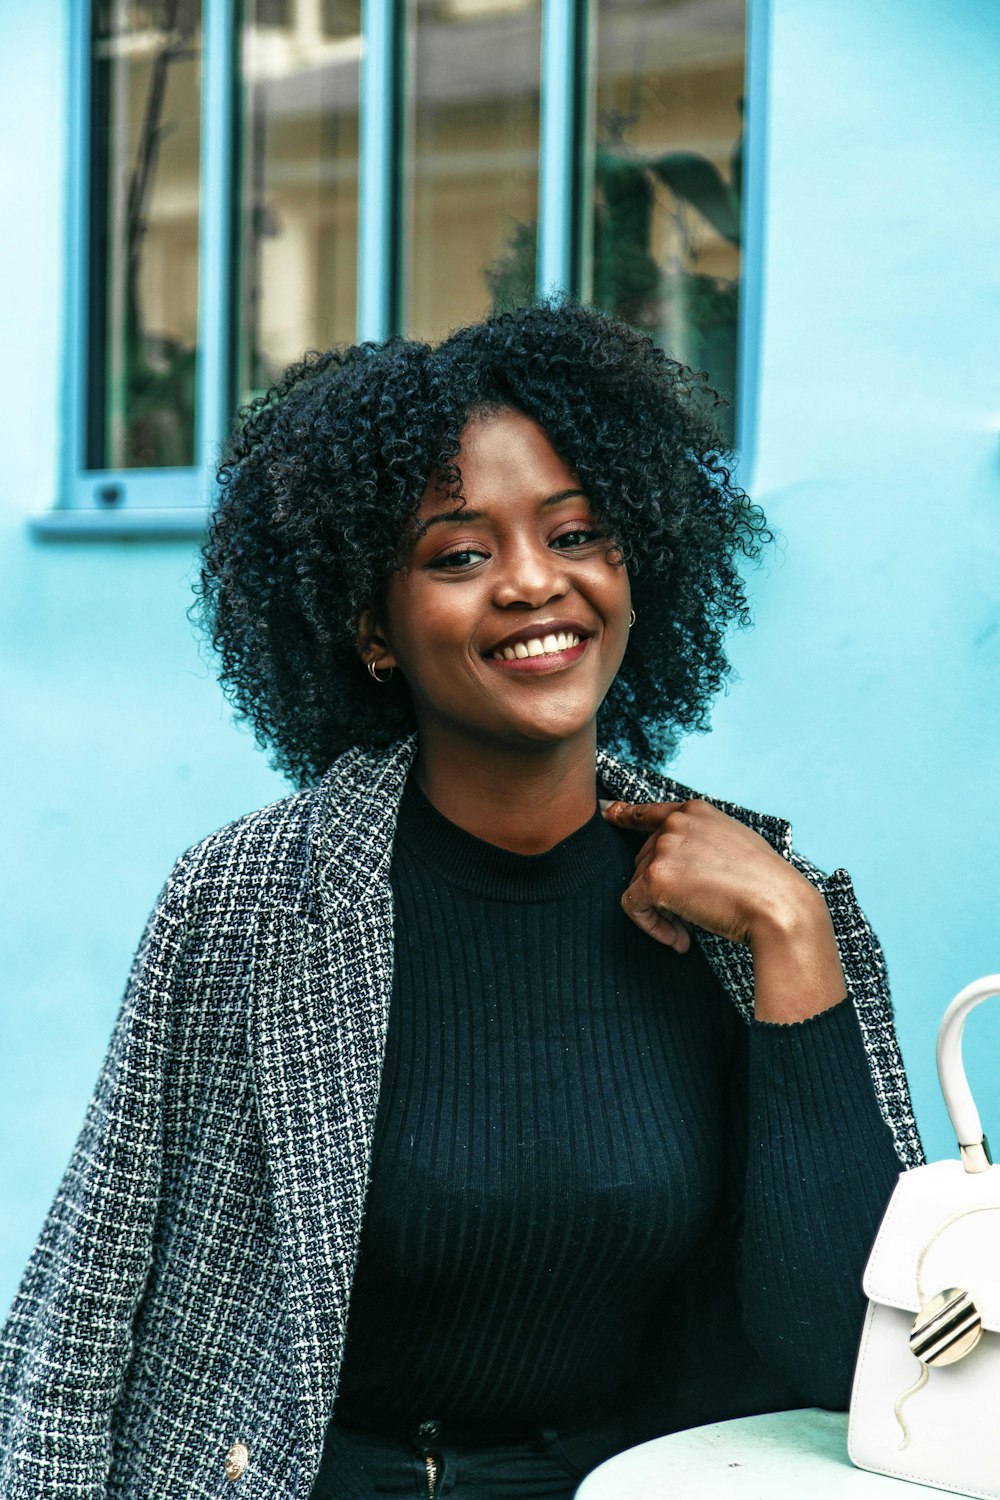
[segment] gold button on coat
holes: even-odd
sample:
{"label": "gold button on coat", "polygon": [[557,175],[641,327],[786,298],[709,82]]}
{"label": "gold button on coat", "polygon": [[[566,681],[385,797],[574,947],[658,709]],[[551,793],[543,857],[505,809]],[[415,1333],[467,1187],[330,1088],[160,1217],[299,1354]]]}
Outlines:
{"label": "gold button on coat", "polygon": [[225,1463],[225,1473],[227,1478],[232,1481],[238,1480],[243,1474],[247,1466],[249,1459],[248,1448],[241,1442],[237,1442],[232,1445],[227,1455]]}

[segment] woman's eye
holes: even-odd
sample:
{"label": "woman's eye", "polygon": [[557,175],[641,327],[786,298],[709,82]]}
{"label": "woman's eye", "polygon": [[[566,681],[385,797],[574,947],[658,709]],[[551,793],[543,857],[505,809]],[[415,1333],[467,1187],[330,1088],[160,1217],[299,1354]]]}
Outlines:
{"label": "woman's eye", "polygon": [[601,537],[602,533],[597,528],[580,528],[564,533],[554,539],[551,545],[563,549],[575,548],[593,542]]}
{"label": "woman's eye", "polygon": [[472,565],[488,555],[479,549],[467,548],[462,548],[455,551],[438,556],[433,561],[431,566],[435,568],[460,569]]}

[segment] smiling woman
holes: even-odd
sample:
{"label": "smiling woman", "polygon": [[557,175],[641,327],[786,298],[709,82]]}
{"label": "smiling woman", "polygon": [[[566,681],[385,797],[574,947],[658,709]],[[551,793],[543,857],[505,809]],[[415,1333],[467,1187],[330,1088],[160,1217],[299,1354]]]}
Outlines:
{"label": "smiling woman", "polygon": [[738,559],[760,552],[765,520],[734,483],[702,382],[627,327],[579,307],[535,307],[460,330],[438,347],[400,341],[308,357],[247,412],[223,464],[221,497],[204,557],[200,602],[234,703],[302,790],[213,834],[180,859],[149,922],[91,1110],[0,1344],[0,1491],[16,1500],[47,1494],[200,1497],[246,1479],[262,1498],[568,1500],[583,1474],[629,1442],[683,1426],[791,1406],[844,1406],[863,1309],[859,1272],[896,1173],[920,1158],[880,952],[843,870],[828,878],[795,852],[783,821],[699,796],[642,764],[699,724],[725,672],[724,629],[747,615]]}

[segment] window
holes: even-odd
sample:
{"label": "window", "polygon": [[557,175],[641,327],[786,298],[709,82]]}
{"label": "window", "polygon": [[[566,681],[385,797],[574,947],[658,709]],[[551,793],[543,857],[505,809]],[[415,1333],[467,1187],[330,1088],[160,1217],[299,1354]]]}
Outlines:
{"label": "window", "polygon": [[533,300],[535,223],[537,216],[541,31],[541,2],[482,5],[463,0],[417,0],[412,95],[413,142],[410,160],[410,210],[406,251],[406,332],[434,340],[460,325],[479,319],[494,305]]}
{"label": "window", "polygon": [[[597,0],[596,105],[594,135],[592,301],[645,331],[677,359],[707,373],[712,384],[732,402],[736,395],[741,229],[741,201],[746,0],[723,0],[710,6],[665,0]],[[734,408],[724,412],[732,440]]]}
{"label": "window", "polygon": [[76,202],[70,264],[81,269],[71,296],[64,525],[195,531],[202,525],[219,449],[236,405],[258,392],[306,349],[402,331],[431,340],[487,311],[561,288],[623,316],[735,395],[742,242],[741,159],[745,0],[334,0],[94,0],[73,7],[80,149],[72,176]]}
{"label": "window", "polygon": [[92,12],[91,73],[91,204],[88,255],[90,320],[87,370],[85,467],[92,471],[194,466],[195,460],[195,391],[198,357],[198,237],[200,212],[201,0],[172,0],[160,5],[139,0],[96,0]]}
{"label": "window", "polygon": [[286,365],[308,349],[353,341],[355,335],[358,210],[358,112],[361,41],[360,3],[301,4],[293,0],[248,0],[241,46],[243,91],[237,389],[241,400],[267,387]]}

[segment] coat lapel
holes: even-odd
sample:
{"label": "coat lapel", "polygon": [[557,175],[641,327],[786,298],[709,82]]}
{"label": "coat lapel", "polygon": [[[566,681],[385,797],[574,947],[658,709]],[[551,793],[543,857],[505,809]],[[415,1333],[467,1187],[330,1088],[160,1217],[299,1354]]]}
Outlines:
{"label": "coat lapel", "polygon": [[790,858],[792,847],[791,825],[782,818],[757,812],[723,800],[706,798],[703,794],[665,776],[647,773],[603,751],[599,751],[597,759],[598,781],[622,801],[680,801],[696,799],[707,801],[759,833],[785,858]]}
{"label": "coat lapel", "polygon": [[380,755],[355,752],[341,758],[317,789],[311,825],[303,907],[269,912],[258,927],[250,987],[249,1042],[259,1119],[271,1186],[293,1344],[293,1356],[309,1452],[305,1461],[315,1469],[333,1402],[339,1355],[345,1338],[350,1285],[358,1249],[392,985],[393,939],[391,892],[388,877],[397,808],[414,749],[409,740]]}

